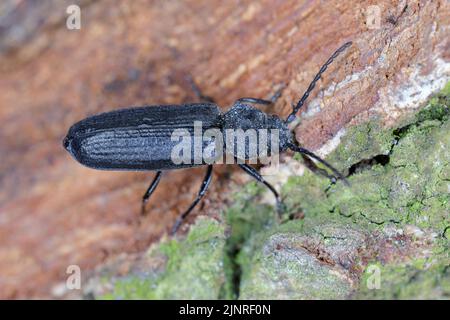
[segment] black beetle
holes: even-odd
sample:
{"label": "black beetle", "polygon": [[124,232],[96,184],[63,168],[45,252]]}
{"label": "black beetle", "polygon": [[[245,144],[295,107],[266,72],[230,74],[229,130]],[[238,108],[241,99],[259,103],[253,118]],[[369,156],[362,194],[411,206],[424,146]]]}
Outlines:
{"label": "black beetle", "polygon": [[[176,232],[181,223],[203,197],[210,183],[212,175],[212,165],[202,161],[198,163],[174,163],[170,155],[176,143],[171,138],[174,130],[183,129],[192,134],[195,121],[201,121],[203,132],[212,128],[224,131],[228,129],[279,129],[279,153],[290,149],[301,154],[308,168],[331,179],[333,183],[339,178],[345,182],[345,178],[333,167],[314,153],[297,145],[288,125],[296,118],[297,113],[327,68],[338,55],[351,45],[350,41],[335,51],[318,72],[302,97],[294,107],[292,112],[284,121],[275,115],[269,115],[255,108],[250,104],[259,104],[268,105],[274,103],[280,95],[279,91],[269,100],[254,98],[239,98],[229,111],[223,114],[211,98],[203,95],[193,82],[191,83],[196,94],[205,102],[192,104],[137,107],[108,112],[86,118],[71,127],[63,142],[64,148],[80,163],[90,168],[106,170],[152,170],[157,172],[143,198],[143,213],[145,204],[159,183],[162,171],[204,165],[208,165],[207,172],[197,197],[187,210],[178,218],[172,229],[172,234]],[[270,189],[276,198],[278,211],[280,212],[281,204],[278,192],[251,166],[243,162],[237,164],[247,173]],[[317,167],[311,159],[314,159],[329,168],[335,176],[329,174],[324,170]],[[241,160],[248,160],[247,154]],[[234,157],[239,158],[233,149]],[[269,154],[274,151],[269,149]]]}

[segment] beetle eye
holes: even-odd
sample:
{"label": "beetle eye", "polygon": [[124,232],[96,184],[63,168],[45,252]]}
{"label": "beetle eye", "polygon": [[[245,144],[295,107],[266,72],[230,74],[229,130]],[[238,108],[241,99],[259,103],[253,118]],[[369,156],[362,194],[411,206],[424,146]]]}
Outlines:
{"label": "beetle eye", "polygon": [[68,147],[69,147],[71,139],[67,136],[66,136],[63,141],[63,145],[66,150]]}
{"label": "beetle eye", "polygon": [[257,121],[261,116],[259,112],[255,112],[254,110],[248,110],[250,111],[246,112],[244,116],[247,120],[252,121]]}

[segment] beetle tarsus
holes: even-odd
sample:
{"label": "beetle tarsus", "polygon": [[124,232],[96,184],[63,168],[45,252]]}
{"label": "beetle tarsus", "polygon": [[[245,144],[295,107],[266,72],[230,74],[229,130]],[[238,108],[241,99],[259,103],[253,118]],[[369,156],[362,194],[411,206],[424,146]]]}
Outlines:
{"label": "beetle tarsus", "polygon": [[284,211],[284,207],[279,195],[275,188],[270,184],[262,177],[258,171],[249,165],[245,164],[239,164],[239,165],[244,171],[255,179],[259,182],[263,184],[274,194],[276,201],[276,208],[277,212],[280,217]]}
{"label": "beetle tarsus", "polygon": [[312,160],[312,159],[304,154],[301,154],[302,157],[305,165],[309,170],[315,174],[317,174],[325,177],[329,179],[331,184],[335,184],[337,181],[337,177],[328,173],[325,169],[321,168],[318,167]]}
{"label": "beetle tarsus", "polygon": [[[326,161],[321,158],[312,152],[304,148],[297,146],[293,144],[290,144],[289,147],[292,150],[308,157],[316,160],[324,165],[332,171],[336,177],[333,178],[337,179],[342,180],[345,185],[350,186],[349,182],[348,181],[339,171]],[[329,178],[334,177],[326,173],[324,175],[328,177]],[[322,174],[324,174],[322,172],[318,171],[318,173]]]}
{"label": "beetle tarsus", "polygon": [[141,211],[141,215],[145,215],[146,213],[146,204],[148,201],[153,192],[154,192],[160,181],[162,173],[162,171],[157,171],[157,172],[153,180],[150,184],[144,195],[142,199]]}
{"label": "beetle tarsus", "polygon": [[181,217],[178,217],[173,226],[170,233],[171,236],[174,236],[178,230],[183,220]]}
{"label": "beetle tarsus", "polygon": [[277,213],[280,220],[280,221],[282,220],[282,216],[286,210],[286,206],[282,200],[277,199],[276,206]]}

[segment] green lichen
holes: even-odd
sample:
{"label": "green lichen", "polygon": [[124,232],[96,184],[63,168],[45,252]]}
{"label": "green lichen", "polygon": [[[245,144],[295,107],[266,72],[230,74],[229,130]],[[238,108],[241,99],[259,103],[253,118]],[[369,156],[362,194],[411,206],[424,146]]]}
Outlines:
{"label": "green lichen", "polygon": [[376,275],[372,272],[367,272],[363,274],[360,287],[353,298],[358,299],[446,299],[450,298],[450,270],[449,266],[442,263],[437,264],[427,260],[417,260],[404,264],[375,265],[378,269],[379,283],[377,287],[370,285],[371,279]]}
{"label": "green lichen", "polygon": [[354,164],[366,159],[371,159],[377,155],[386,155],[390,152],[394,138],[391,131],[383,130],[378,119],[373,119],[372,121],[350,128],[346,134],[338,149],[334,151],[332,155],[329,156],[330,161],[336,164],[339,169],[344,170],[348,169]]}
{"label": "green lichen", "polygon": [[224,262],[227,281],[219,298],[231,299],[235,299],[239,296],[241,272],[243,272],[241,266],[249,265],[250,261],[247,261],[247,255],[243,254],[243,247],[245,243],[253,234],[257,234],[258,231],[269,230],[275,225],[275,221],[272,209],[268,206],[264,205],[259,205],[255,200],[263,191],[256,183],[252,182],[245,186],[244,189],[235,196],[235,203],[227,212],[226,217],[226,221],[231,230],[230,235],[227,240],[225,249]]}
{"label": "green lichen", "polygon": [[103,296],[104,299],[206,299],[217,298],[224,283],[223,254],[225,244],[224,227],[210,218],[200,218],[192,227],[186,238],[182,241],[173,239],[162,243],[151,249],[148,255],[148,259],[166,259],[164,271],[151,273],[139,276],[132,274],[124,278],[116,279],[113,291]]}
{"label": "green lichen", "polygon": [[[301,212],[305,215],[303,221],[290,221],[267,230],[256,231],[245,237],[241,250],[237,255],[241,273],[239,298],[339,299],[352,296],[355,289],[353,279],[346,279],[333,264],[329,265],[320,262],[320,252],[306,252],[311,247],[294,249],[289,239],[296,239],[296,244],[312,242],[322,250],[333,252],[337,249],[329,246],[330,242],[341,238],[343,248],[350,251],[353,234],[345,235],[348,227],[357,230],[355,235],[386,233],[386,228],[390,226],[399,229],[412,225],[439,238],[433,245],[437,251],[448,247],[448,233],[450,217],[449,195],[450,191],[450,135],[449,106],[450,84],[442,92],[433,98],[413,119],[404,122],[400,128],[383,130],[377,119],[350,129],[342,139],[339,147],[327,159],[349,173],[350,187],[346,187],[340,182],[332,186],[324,179],[308,172],[300,177],[291,177],[283,187],[282,194],[288,209],[286,216]],[[394,262],[403,258],[400,251],[387,266],[382,266],[385,279],[384,290],[391,293],[390,298],[414,297],[415,292],[424,291],[416,297],[433,297],[445,295],[447,291],[436,288],[448,274],[448,254],[432,255],[430,260],[438,263],[430,264],[428,268],[416,269],[413,262]],[[359,250],[376,257],[384,248],[374,248],[361,241]],[[408,289],[395,294],[413,272],[416,280]],[[288,237],[277,246],[287,246],[288,250],[282,248],[276,256],[276,246],[270,245],[275,237]],[[362,257],[356,256],[350,267],[363,268],[367,264]],[[330,225],[339,231],[337,235],[327,236],[323,230]],[[354,297],[382,297],[371,291]],[[417,247],[407,253],[421,255],[421,247]],[[397,270],[405,270],[396,282]],[[348,271],[347,275],[358,275],[358,271]],[[247,208],[243,215],[253,210]]]}
{"label": "green lichen", "polygon": [[[351,285],[345,275],[341,274],[340,270],[320,259],[317,252],[311,252],[312,247],[305,245],[308,233],[297,223],[287,223],[297,232],[284,232],[278,229],[266,232],[264,236],[254,236],[247,241],[240,255],[247,258],[239,260],[247,263],[242,265],[243,272],[240,284],[240,299],[343,299],[351,292]],[[310,239],[314,239],[314,235],[310,235]]]}
{"label": "green lichen", "polygon": [[[327,182],[309,172],[301,177],[292,177],[284,187],[283,194],[285,194],[290,208],[296,209],[300,207],[308,218],[335,215],[350,218],[353,222],[375,228],[386,223],[409,223],[424,228],[432,227],[441,231],[448,225],[450,206],[448,195],[450,188],[448,173],[450,162],[450,122],[448,121],[449,107],[442,103],[447,99],[439,96],[418,114],[414,121],[401,129],[389,130],[382,130],[375,124],[370,123],[352,128],[342,140],[341,145],[329,158],[332,163],[339,163],[339,159],[347,159],[353,157],[348,154],[350,149],[358,155],[352,162],[361,164],[348,179],[352,185],[348,188],[339,183],[323,192]],[[383,163],[377,163],[374,159],[380,154],[386,156]],[[373,128],[378,128],[378,135]],[[353,165],[346,164],[347,169]],[[377,147],[373,148],[374,140]],[[372,156],[372,162],[367,157]],[[361,137],[365,135],[366,141]]]}

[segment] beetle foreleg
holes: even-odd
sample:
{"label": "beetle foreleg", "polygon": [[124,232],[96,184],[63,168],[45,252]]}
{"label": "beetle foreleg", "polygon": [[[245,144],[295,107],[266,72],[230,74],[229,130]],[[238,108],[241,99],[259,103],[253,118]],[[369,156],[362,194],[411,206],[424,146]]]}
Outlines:
{"label": "beetle foreleg", "polygon": [[258,181],[264,184],[274,195],[276,199],[276,203],[277,213],[281,216],[283,210],[283,206],[278,193],[273,186],[268,183],[260,174],[257,170],[250,166],[246,164],[239,164],[240,167],[248,174]]}
{"label": "beetle foreleg", "polygon": [[171,235],[174,235],[177,231],[181,224],[186,218],[189,214],[199,202],[205,194],[210,184],[212,177],[212,170],[213,166],[209,165],[204,179],[201,186],[200,190],[196,198],[190,206],[183,214],[178,217],[171,231]]}
{"label": "beetle foreleg", "polygon": [[311,171],[316,174],[321,175],[329,179],[332,184],[336,183],[337,179],[335,176],[331,175],[325,170],[321,168],[320,168],[307,156],[303,154],[301,154],[302,157],[304,161],[305,166]]}
{"label": "beetle foreleg", "polygon": [[145,210],[145,206],[153,192],[154,192],[160,181],[162,173],[162,171],[157,171],[157,172],[153,180],[149,186],[142,199],[141,214],[141,215],[145,215],[146,211]]}
{"label": "beetle foreleg", "polygon": [[312,152],[304,148],[297,146],[293,144],[289,144],[289,148],[295,152],[306,155],[311,158],[316,160],[324,165],[328,168],[341,180],[347,185],[349,185],[348,181],[347,180],[341,173],[330,164]]}

